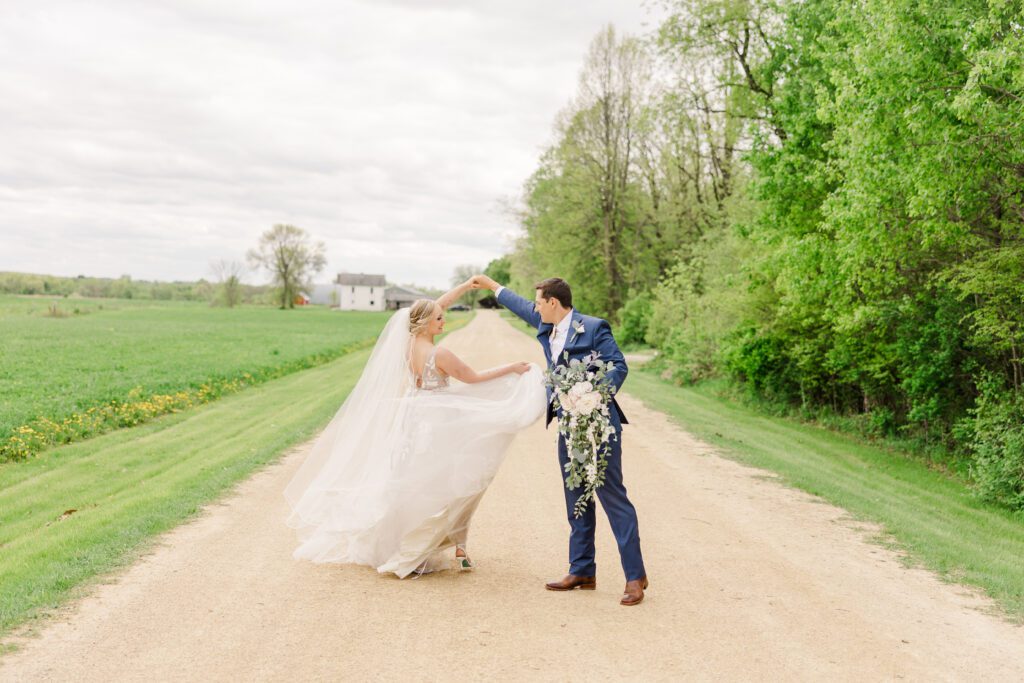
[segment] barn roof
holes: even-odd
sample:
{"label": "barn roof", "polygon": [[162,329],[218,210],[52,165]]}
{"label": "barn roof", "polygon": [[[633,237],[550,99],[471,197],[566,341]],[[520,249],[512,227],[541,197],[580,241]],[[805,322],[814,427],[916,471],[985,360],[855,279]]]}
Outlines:
{"label": "barn roof", "polygon": [[410,303],[422,298],[429,298],[427,295],[417,290],[403,287],[393,286],[386,289],[386,300],[406,303]]}

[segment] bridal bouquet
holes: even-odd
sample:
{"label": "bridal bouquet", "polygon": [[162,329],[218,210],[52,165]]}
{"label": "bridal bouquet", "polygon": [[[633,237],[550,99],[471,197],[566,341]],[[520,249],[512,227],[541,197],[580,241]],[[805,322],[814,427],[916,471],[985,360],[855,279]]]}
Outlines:
{"label": "bridal bouquet", "polygon": [[544,373],[546,384],[553,390],[552,405],[556,410],[561,409],[563,414],[559,421],[559,432],[564,437],[569,457],[565,467],[565,482],[568,489],[585,488],[574,507],[575,517],[581,516],[587,505],[595,496],[596,489],[604,483],[607,464],[605,447],[616,435],[609,416],[609,405],[614,387],[602,381],[613,367],[613,363],[600,360],[596,351],[583,359],[571,359],[564,365],[558,365]]}

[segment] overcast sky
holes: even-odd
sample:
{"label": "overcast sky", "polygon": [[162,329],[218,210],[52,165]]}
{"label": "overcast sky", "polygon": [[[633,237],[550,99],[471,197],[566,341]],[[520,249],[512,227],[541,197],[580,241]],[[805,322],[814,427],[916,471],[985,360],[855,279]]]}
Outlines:
{"label": "overcast sky", "polygon": [[[337,270],[385,273],[390,281],[445,286],[458,263],[483,264],[507,251],[518,227],[500,209],[502,200],[518,196],[543,147],[551,142],[554,117],[573,95],[587,45],[605,23],[633,35],[651,30],[659,17],[645,0],[426,0],[356,1],[212,0],[56,2],[45,0],[5,0],[0,3],[0,270],[165,280],[209,278],[212,259],[242,260],[261,232],[278,222],[296,224],[327,244],[328,266],[316,281],[328,281]],[[266,281],[263,273],[248,275],[249,283]]]}

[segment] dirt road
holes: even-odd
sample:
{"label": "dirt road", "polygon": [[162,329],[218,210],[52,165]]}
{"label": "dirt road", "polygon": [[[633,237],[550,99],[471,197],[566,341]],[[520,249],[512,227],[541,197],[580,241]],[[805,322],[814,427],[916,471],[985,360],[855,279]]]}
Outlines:
{"label": "dirt road", "polygon": [[[843,512],[807,495],[781,487],[763,473],[725,460],[627,395],[621,401],[631,421],[624,434],[624,478],[637,509],[650,584],[646,602],[633,609],[618,606],[624,580],[607,523],[599,511],[597,592],[550,593],[542,585],[566,569],[567,526],[552,431],[538,423],[519,436],[477,514],[468,547],[479,568],[473,573],[446,572],[404,582],[363,567],[315,565],[292,560],[293,534],[282,523],[287,511],[281,491],[304,456],[302,447],[253,477],[195,521],[163,536],[156,550],[73,606],[0,660],[0,681],[222,680],[679,680],[683,679],[1024,680],[1024,630],[983,613],[988,603],[962,587],[944,584],[928,572],[903,568],[895,554],[865,541],[869,531],[848,521]],[[537,344],[486,311],[445,342],[476,368],[518,359],[542,360]]]}

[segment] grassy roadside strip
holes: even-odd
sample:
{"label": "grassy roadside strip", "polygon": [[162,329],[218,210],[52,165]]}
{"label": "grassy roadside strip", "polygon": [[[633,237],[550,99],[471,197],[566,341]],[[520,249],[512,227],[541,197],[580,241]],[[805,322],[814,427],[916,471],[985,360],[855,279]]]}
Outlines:
{"label": "grassy roadside strip", "polygon": [[632,371],[623,390],[669,417],[686,430],[715,447],[725,457],[779,474],[786,484],[820,497],[848,511],[855,518],[881,524],[885,533],[874,541],[884,545],[893,545],[907,554],[906,562],[929,568],[945,580],[980,587],[1005,610],[1004,617],[1021,624],[1024,620],[1024,524],[1006,510],[978,501],[961,482],[934,470],[910,456],[868,444],[823,428],[761,414],[690,387],[678,387],[649,372]]}
{"label": "grassy roadside strip", "polygon": [[[663,413],[687,431],[715,447],[725,457],[779,474],[784,483],[812,494],[848,511],[854,518],[880,524],[885,532],[873,541],[906,553],[906,564],[917,564],[937,573],[944,580],[982,588],[1004,610],[1003,617],[1024,625],[1024,524],[1009,511],[978,501],[962,482],[930,468],[919,459],[894,450],[863,443],[852,436],[784,418],[768,416],[694,387],[679,387],[650,372],[632,370],[623,390],[653,409]],[[501,315],[516,329],[533,338],[535,331],[506,310]]]}
{"label": "grassy roadside strip", "polygon": [[[220,497],[232,485],[319,431],[336,411],[357,380],[370,353],[367,348],[313,369],[301,371],[182,413],[166,415],[138,427],[115,431],[83,442],[53,448],[26,462],[0,464],[0,637],[27,621],[45,617],[49,611],[82,594],[96,577],[129,564],[150,547],[153,538],[196,515],[204,505]],[[470,322],[470,315],[449,327],[450,332]]]}

